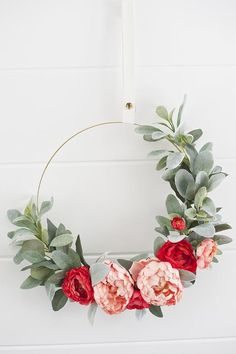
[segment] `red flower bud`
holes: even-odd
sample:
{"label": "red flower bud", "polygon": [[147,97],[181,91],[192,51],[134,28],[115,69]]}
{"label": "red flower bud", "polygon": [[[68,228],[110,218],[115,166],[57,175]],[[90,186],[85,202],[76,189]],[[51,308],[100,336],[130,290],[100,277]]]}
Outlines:
{"label": "red flower bud", "polygon": [[180,217],[177,216],[175,217],[171,220],[171,226],[175,229],[181,231],[185,229],[186,228],[186,224],[185,219],[184,219]]}
{"label": "red flower bud", "polygon": [[71,269],[67,272],[62,285],[62,289],[65,295],[69,298],[83,305],[87,305],[93,302],[94,302],[94,298],[93,294],[94,294],[88,267],[84,266],[79,267],[81,268],[73,268]]}

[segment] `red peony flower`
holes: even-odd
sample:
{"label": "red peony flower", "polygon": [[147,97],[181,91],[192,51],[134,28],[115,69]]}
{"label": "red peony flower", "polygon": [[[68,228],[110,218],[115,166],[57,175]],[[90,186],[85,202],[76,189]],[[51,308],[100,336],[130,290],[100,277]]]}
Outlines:
{"label": "red peony flower", "polygon": [[165,262],[169,262],[172,266],[173,268],[182,269],[190,271],[194,273],[196,272],[197,264],[197,263],[192,246],[187,240],[183,240],[175,244],[169,241],[167,241],[156,253],[156,257],[160,260]]}
{"label": "red peony flower", "polygon": [[185,219],[184,219],[180,217],[177,216],[175,217],[171,220],[171,226],[175,229],[181,231],[185,229],[186,228],[186,224]]}
{"label": "red peony flower", "polygon": [[140,292],[140,290],[134,290],[133,294],[126,308],[130,310],[137,309],[141,310],[142,309],[149,308],[150,306],[143,298]]}
{"label": "red peony flower", "polygon": [[93,302],[94,302],[93,288],[91,282],[91,280],[89,272],[89,268],[85,266],[81,266],[80,268],[75,268],[71,269],[67,272],[62,285],[62,289],[65,295],[69,298],[83,305],[87,305]]}

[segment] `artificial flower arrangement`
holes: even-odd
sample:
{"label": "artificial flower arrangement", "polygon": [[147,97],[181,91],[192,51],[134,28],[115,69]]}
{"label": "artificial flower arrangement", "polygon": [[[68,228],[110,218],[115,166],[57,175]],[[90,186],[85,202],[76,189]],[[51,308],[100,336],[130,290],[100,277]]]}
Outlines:
{"label": "artificial flower arrangement", "polygon": [[159,225],[155,228],[158,235],[154,241],[153,254],[141,254],[131,259],[108,259],[107,253],[92,264],[88,264],[83,253],[80,236],[75,240],[75,249],[72,248],[73,242],[73,234],[62,224],[55,226],[48,218],[46,228],[41,221],[44,214],[52,208],[53,200],[43,202],[40,207],[31,200],[22,214],[19,210],[8,210],[8,217],[11,223],[17,226],[16,230],[9,232],[8,236],[19,249],[14,259],[15,264],[19,264],[23,261],[30,262],[22,270],[29,270],[30,274],[22,284],[21,289],[28,289],[43,285],[52,304],[53,310],[58,311],[70,300],[89,307],[88,314],[92,323],[98,306],[108,314],[118,314],[126,310],[135,310],[138,317],[142,316],[148,309],[152,315],[163,317],[162,310],[163,306],[176,305],[182,297],[184,287],[188,287],[194,284],[198,270],[208,268],[212,262],[218,263],[217,256],[223,254],[218,246],[231,242],[231,238],[219,233],[231,228],[228,224],[221,222],[220,209],[207,194],[218,186],[227,175],[220,166],[214,166],[211,143],[207,143],[197,150],[196,141],[202,136],[202,130],[198,129],[185,133],[181,123],[181,119],[184,103],[178,109],[176,120],[174,117],[174,110],[168,112],[166,108],[162,106],[157,107],[156,112],[161,120],[155,126],[141,125],[136,126],[136,132],[143,135],[144,140],[154,143],[165,139],[170,145],[170,149],[153,151],[149,154],[158,160],[156,170],[164,170],[162,178],[169,183],[174,193],[167,196],[166,201],[167,216],[156,216]]}

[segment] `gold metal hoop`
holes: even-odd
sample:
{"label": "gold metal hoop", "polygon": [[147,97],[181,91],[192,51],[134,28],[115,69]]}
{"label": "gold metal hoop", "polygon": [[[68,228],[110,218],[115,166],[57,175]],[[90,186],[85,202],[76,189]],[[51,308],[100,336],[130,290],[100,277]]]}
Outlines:
{"label": "gold metal hoop", "polygon": [[39,209],[39,200],[40,192],[44,176],[50,164],[54,158],[63,147],[74,138],[82,133],[97,127],[106,125],[119,124],[137,125],[138,124],[119,121],[110,121],[106,122],[101,122],[90,126],[80,130],[68,138],[56,149],[47,162],[44,168],[39,181],[37,189],[36,200],[36,205],[38,211]]}

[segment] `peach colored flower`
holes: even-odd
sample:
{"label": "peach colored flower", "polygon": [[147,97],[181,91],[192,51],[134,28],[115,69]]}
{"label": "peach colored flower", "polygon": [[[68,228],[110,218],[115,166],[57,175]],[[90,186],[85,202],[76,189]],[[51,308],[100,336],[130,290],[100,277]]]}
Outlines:
{"label": "peach colored flower", "polygon": [[212,239],[204,239],[197,248],[197,253],[196,251],[197,259],[197,266],[201,269],[207,268],[212,261],[217,251],[217,243]]}
{"label": "peach colored flower", "polygon": [[150,304],[157,306],[170,305],[174,305],[180,300],[182,296],[183,288],[180,278],[178,270],[173,268],[169,262],[161,262],[155,258],[143,260],[134,266],[132,270],[135,274],[137,267],[141,265],[141,269],[137,276],[137,286],[140,290],[142,296],[145,301]]}
{"label": "peach colored flower", "polygon": [[106,277],[100,282],[94,286],[94,297],[96,302],[106,313],[111,314],[117,314],[124,311],[131,298],[133,294],[134,288],[133,286],[134,284],[133,280],[130,275],[126,269],[113,262],[107,259],[104,263],[110,267],[110,270]]}

